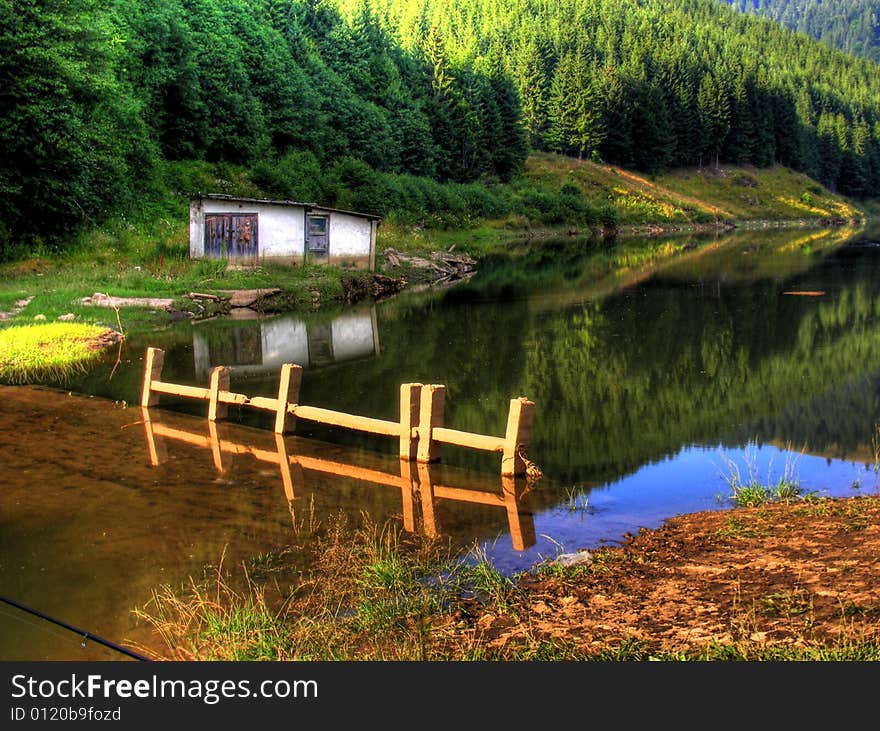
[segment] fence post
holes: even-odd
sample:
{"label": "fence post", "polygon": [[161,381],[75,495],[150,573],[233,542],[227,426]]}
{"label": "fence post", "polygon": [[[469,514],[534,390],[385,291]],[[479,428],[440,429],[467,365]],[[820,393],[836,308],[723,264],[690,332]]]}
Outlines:
{"label": "fence post", "polygon": [[444,419],[445,405],[445,385],[424,385],[421,389],[419,419],[419,438],[417,452],[417,460],[422,463],[426,463],[439,460],[440,456],[440,443],[433,440],[432,430],[436,427],[442,427]]}
{"label": "fence post", "polygon": [[405,383],[400,386],[400,426],[399,455],[401,460],[411,461],[416,459],[418,447],[418,433],[413,434],[413,429],[418,427],[419,423],[420,399],[422,384],[416,383]]}
{"label": "fence post", "polygon": [[219,401],[219,391],[229,391],[230,376],[229,369],[224,366],[217,366],[211,370],[209,389],[209,400],[208,417],[209,421],[215,421],[227,418],[228,405]]}
{"label": "fence post", "polygon": [[277,409],[274,428],[275,434],[282,434],[293,431],[295,426],[295,416],[289,409],[289,404],[298,404],[302,374],[302,367],[294,364],[282,364],[280,374]]}
{"label": "fence post", "polygon": [[523,458],[522,454],[528,447],[530,443],[534,410],[534,403],[523,397],[510,400],[510,406],[502,458],[501,471],[502,476],[521,476],[526,474],[526,464]]}
{"label": "fence post", "polygon": [[209,437],[214,465],[216,470],[221,473],[225,472],[222,456],[221,442],[217,424],[212,420],[208,422],[209,433]]}
{"label": "fence post", "polygon": [[158,405],[159,393],[152,391],[152,381],[160,381],[164,362],[164,351],[160,349],[152,347],[147,347],[144,363],[144,373],[141,404],[142,407],[150,407]]}

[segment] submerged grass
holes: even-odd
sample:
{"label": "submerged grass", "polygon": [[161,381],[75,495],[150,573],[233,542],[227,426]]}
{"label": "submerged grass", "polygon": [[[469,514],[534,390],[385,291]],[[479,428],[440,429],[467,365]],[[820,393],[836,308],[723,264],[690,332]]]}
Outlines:
{"label": "submerged grass", "polygon": [[100,347],[96,344],[109,333],[106,327],[95,325],[66,322],[49,323],[6,327],[0,330],[0,381],[8,383],[36,382],[44,378],[62,379],[74,372],[99,353]]}

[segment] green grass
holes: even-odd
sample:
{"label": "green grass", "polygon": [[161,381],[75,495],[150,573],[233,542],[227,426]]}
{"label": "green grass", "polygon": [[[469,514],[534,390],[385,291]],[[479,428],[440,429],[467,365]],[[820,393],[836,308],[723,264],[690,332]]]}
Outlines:
{"label": "green grass", "polygon": [[580,188],[587,202],[596,209],[610,202],[616,210],[619,224],[647,224],[694,225],[712,221],[803,220],[817,221],[826,218],[862,218],[863,208],[829,191],[805,175],[780,166],[759,169],[746,166],[727,166],[673,170],[655,175],[648,175],[585,160],[580,161],[547,153],[535,153],[527,161],[524,177],[533,184],[552,189],[568,181]]}
{"label": "green grass", "polygon": [[9,318],[8,322],[18,324],[31,321],[40,314],[50,321],[69,313],[76,316],[77,321],[117,328],[121,325],[127,333],[166,324],[170,315],[166,311],[148,307],[125,307],[120,310],[118,322],[114,309],[85,304],[81,301],[97,292],[117,297],[169,298],[173,300],[173,308],[200,315],[192,300],[184,296],[190,292],[214,294],[222,290],[278,287],[284,292],[286,309],[312,308],[317,304],[340,301],[343,295],[343,277],[364,274],[341,267],[312,265],[290,266],[270,264],[244,269],[227,268],[226,262],[190,260],[185,250],[153,258],[134,250],[108,249],[89,257],[76,255],[26,261],[0,266],[0,311],[12,312],[16,301],[32,298],[26,307]]}
{"label": "green grass", "polygon": [[757,445],[749,442],[744,450],[744,471],[737,461],[722,454],[728,472],[722,476],[730,490],[729,498],[734,505],[741,507],[757,507],[773,501],[784,502],[810,498],[812,494],[803,492],[796,473],[796,467],[800,454],[792,456],[790,445],[782,473],[777,477],[772,476],[772,463],[768,466],[766,479],[760,478],[757,465]]}
{"label": "green grass", "polygon": [[12,326],[0,330],[0,382],[19,383],[38,381],[45,377],[62,378],[80,368],[99,353],[100,348],[95,347],[95,341],[106,332],[107,328],[97,325],[66,322],[51,322],[53,323]]}
{"label": "green grass", "polygon": [[774,484],[767,485],[754,480],[744,483],[738,483],[734,481],[731,485],[732,492],[731,499],[739,507],[757,507],[772,501],[791,501],[801,496],[801,486],[794,480],[783,477]]}

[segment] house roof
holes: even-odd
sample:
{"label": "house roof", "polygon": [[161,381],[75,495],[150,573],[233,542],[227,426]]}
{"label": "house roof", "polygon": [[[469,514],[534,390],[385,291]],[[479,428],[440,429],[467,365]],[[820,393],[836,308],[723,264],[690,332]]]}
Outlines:
{"label": "house roof", "polygon": [[191,200],[207,199],[212,200],[220,200],[234,202],[241,202],[302,207],[308,210],[335,212],[351,215],[373,220],[380,220],[381,216],[373,214],[325,206],[315,203],[290,200],[271,199],[237,196],[226,194],[197,192],[188,194]]}

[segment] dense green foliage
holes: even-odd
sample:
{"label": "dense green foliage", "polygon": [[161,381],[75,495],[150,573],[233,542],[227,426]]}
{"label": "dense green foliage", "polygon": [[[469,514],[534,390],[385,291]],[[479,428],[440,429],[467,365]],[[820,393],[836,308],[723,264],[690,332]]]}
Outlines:
{"label": "dense green foliage", "polygon": [[[582,156],[599,156],[607,162],[649,170],[722,161],[762,166],[777,162],[796,168],[847,194],[862,196],[880,188],[880,75],[875,64],[854,58],[771,22],[739,13],[710,0],[562,0],[550,4],[536,0],[462,0],[453,4],[433,0],[368,0],[374,12],[407,48],[420,48],[427,34],[442,36],[453,65],[467,65],[498,58],[520,93],[524,121],[533,147]],[[357,12],[365,0],[336,0],[347,16]]]}
{"label": "dense green foliage", "polygon": [[795,2],[790,0],[724,0],[739,11],[755,13],[782,23],[791,29],[810,35],[846,52],[880,62],[880,2],[876,0],[801,0]]}
{"label": "dense green foliage", "polygon": [[13,237],[36,235],[54,238],[76,230],[86,221],[130,201],[136,181],[143,183],[143,174],[151,169],[155,154],[135,96],[118,72],[124,50],[114,34],[111,18],[101,0],[0,0],[0,148],[0,255],[8,248]]}
{"label": "dense green foliage", "polygon": [[[487,216],[500,205],[495,194],[479,191],[489,182],[515,180],[531,147],[648,170],[712,163],[783,164],[805,172],[846,195],[865,196],[880,190],[880,76],[875,65],[710,0],[643,0],[562,0],[553,4],[532,0],[462,0],[453,4],[427,0],[0,0],[0,146],[0,258],[40,245],[61,245],[85,225],[122,212],[129,218],[167,189],[178,190],[175,163],[200,161],[249,167],[259,187],[275,194],[380,212],[412,205],[431,216],[470,210]],[[541,211],[551,205],[537,199],[531,209]],[[223,176],[210,187],[223,189]]]}
{"label": "dense green foliage", "polygon": [[15,246],[62,241],[88,221],[100,220],[110,211],[132,206],[147,183],[172,184],[163,173],[164,161],[197,159],[255,166],[271,180],[295,167],[297,196],[327,200],[320,185],[324,168],[335,164],[341,185],[355,188],[374,172],[416,175],[443,181],[467,182],[482,178],[507,180],[519,170],[528,151],[516,91],[498,68],[487,65],[450,68],[440,37],[428,38],[423,48],[404,52],[365,8],[346,22],[329,4],[304,0],[79,0],[65,3],[1,0],[0,35],[4,50],[0,62],[0,144],[5,152],[0,164],[0,253],[8,255]]}

